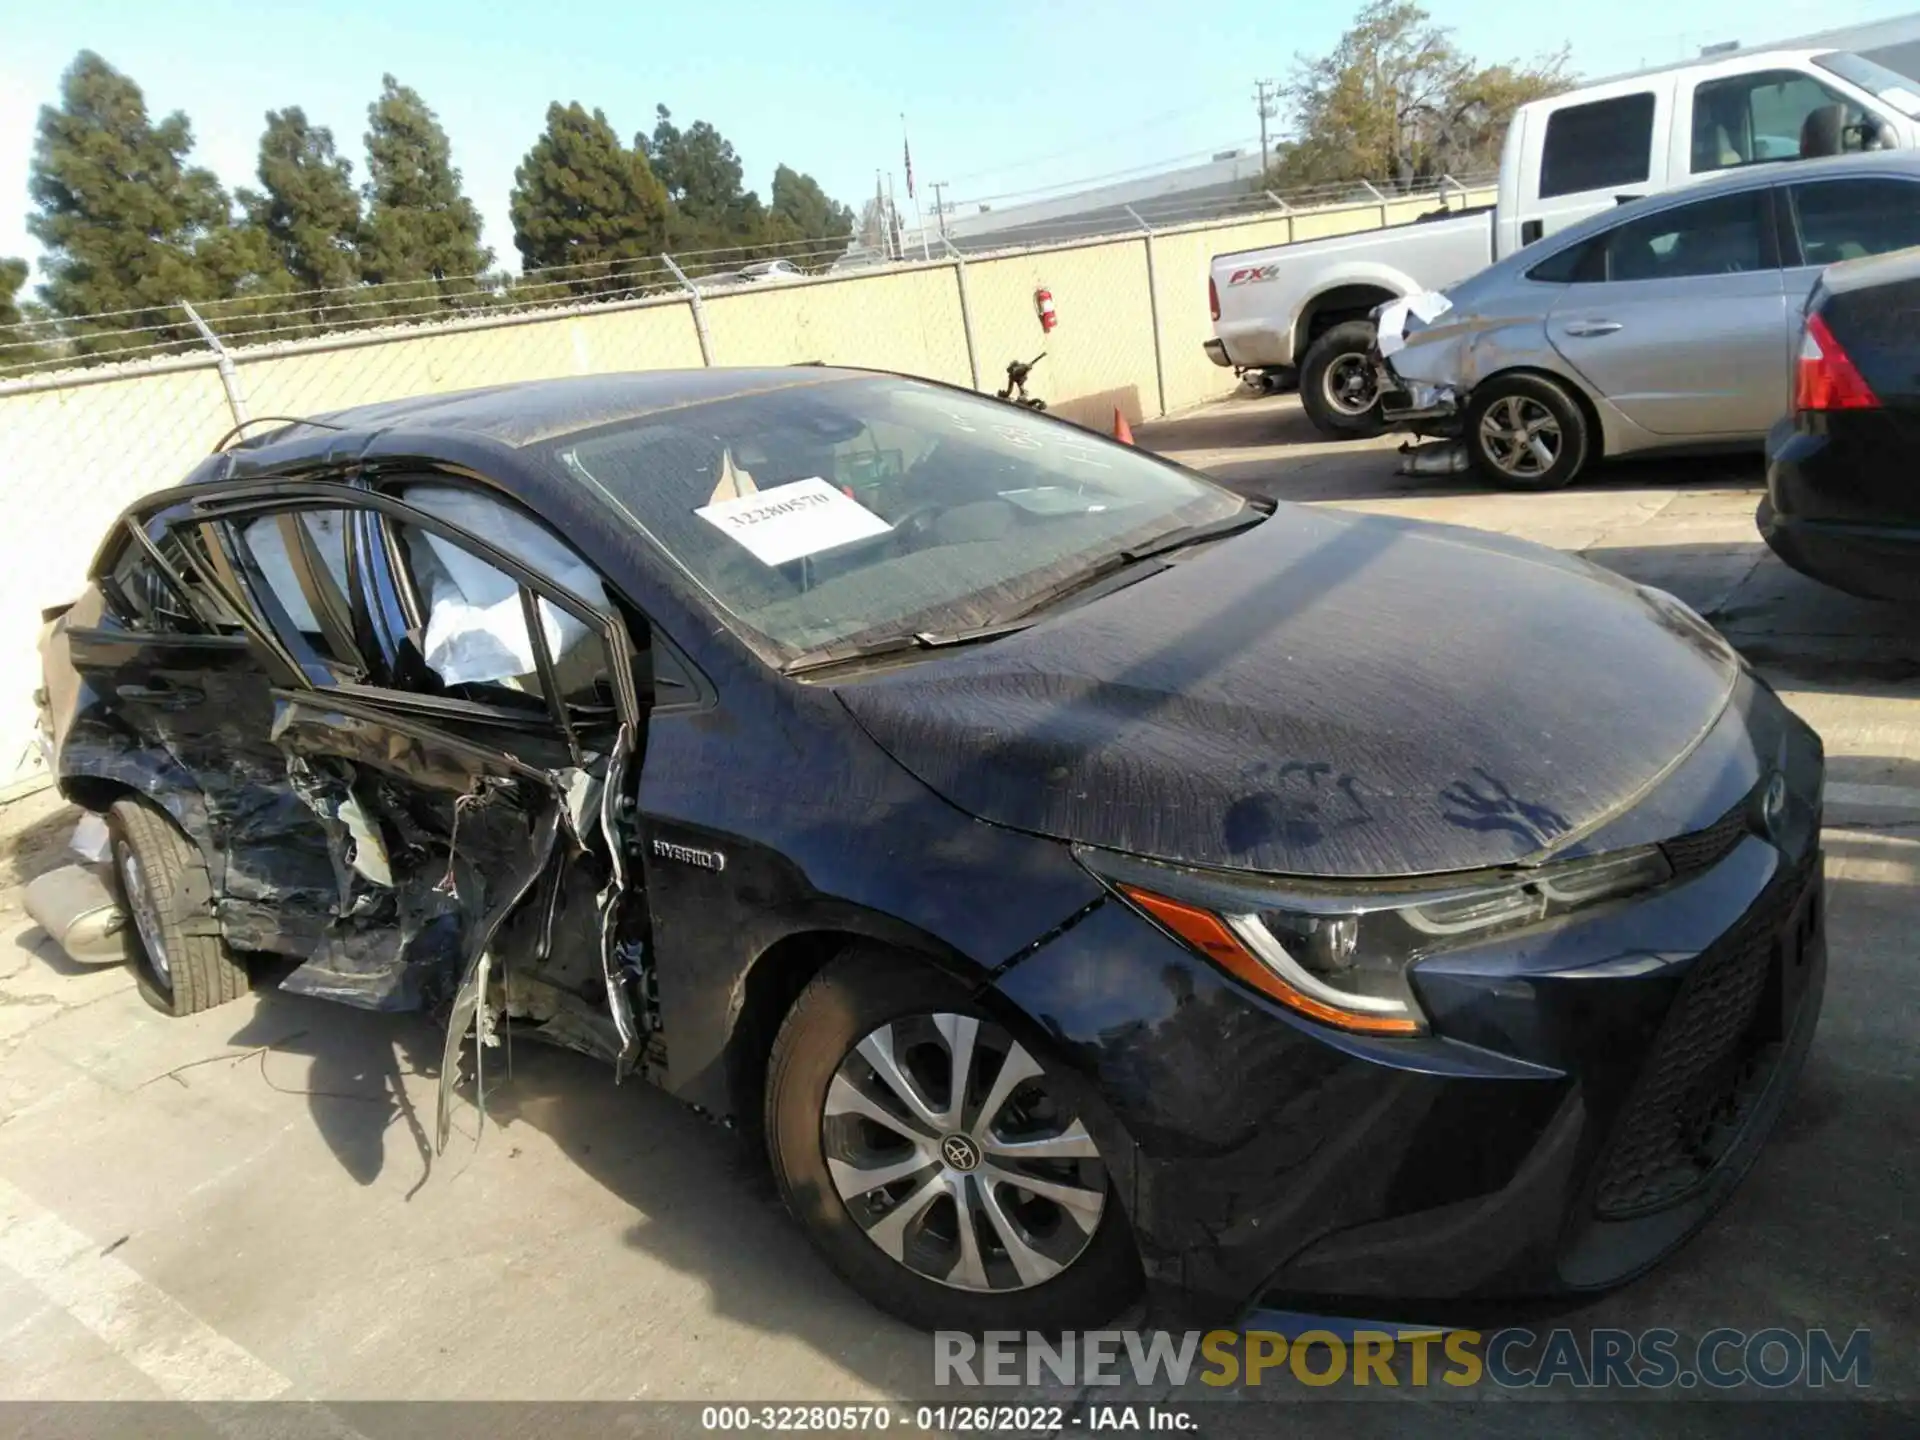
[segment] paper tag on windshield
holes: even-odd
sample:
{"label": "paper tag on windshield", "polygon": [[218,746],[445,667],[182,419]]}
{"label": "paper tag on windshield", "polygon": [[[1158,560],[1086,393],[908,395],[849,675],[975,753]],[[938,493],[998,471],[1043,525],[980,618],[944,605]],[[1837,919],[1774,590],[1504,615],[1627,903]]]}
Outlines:
{"label": "paper tag on windshield", "polygon": [[891,531],[889,523],[821,478],[814,477],[699,507],[695,513],[734,539],[765,565],[774,566]]}

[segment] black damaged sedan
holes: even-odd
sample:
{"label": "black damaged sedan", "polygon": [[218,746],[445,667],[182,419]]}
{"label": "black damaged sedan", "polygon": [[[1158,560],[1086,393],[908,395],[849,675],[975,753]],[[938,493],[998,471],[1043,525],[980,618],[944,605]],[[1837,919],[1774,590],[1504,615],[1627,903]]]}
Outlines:
{"label": "black damaged sedan", "polygon": [[98,553],[90,589],[45,631],[46,722],[61,792],[107,818],[130,959],[150,1000],[179,1015],[243,995],[255,957],[281,955],[282,988],[374,1008],[424,1008],[448,1021],[444,1092],[511,1029],[601,1056],[759,1137],[792,1211],[833,1267],[872,1302],[923,1327],[1047,1329],[1105,1321],[1147,1283],[1170,1314],[1227,1318],[1262,1297],[1422,1300],[1562,1294],[1614,1285],[1652,1265],[1707,1219],[1752,1163],[1804,1059],[1823,989],[1820,741],[1680,603],[1555,552],[1479,532],[1243,500],[1172,464],[1034,413],[910,378],[806,368],[623,375],[413,399],[289,423],[233,445],[127,512]]}

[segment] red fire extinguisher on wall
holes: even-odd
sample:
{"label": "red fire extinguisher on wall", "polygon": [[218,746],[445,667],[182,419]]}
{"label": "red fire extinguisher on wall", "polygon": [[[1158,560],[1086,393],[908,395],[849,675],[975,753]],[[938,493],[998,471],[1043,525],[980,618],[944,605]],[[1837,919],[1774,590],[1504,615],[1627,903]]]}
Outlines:
{"label": "red fire extinguisher on wall", "polygon": [[1044,333],[1049,333],[1054,330],[1058,322],[1054,301],[1050,290],[1044,286],[1036,289],[1034,296],[1037,314]]}

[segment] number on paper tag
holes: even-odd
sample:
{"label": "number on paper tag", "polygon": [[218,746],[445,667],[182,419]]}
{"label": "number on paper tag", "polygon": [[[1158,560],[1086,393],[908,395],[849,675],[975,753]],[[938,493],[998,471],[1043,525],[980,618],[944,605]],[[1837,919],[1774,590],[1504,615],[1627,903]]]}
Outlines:
{"label": "number on paper tag", "polygon": [[765,565],[775,566],[891,531],[889,523],[818,476],[699,507],[695,513],[733,538]]}

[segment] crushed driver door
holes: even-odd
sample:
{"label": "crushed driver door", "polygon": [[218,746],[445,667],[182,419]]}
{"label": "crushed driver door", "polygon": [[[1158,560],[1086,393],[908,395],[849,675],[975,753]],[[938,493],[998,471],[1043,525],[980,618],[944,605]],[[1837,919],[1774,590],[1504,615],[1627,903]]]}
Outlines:
{"label": "crushed driver door", "polygon": [[338,485],[303,486],[302,506],[324,502],[342,512],[352,562],[336,606],[329,595],[323,557],[293,544],[264,567],[260,553],[284,527],[259,528],[287,503],[252,501],[226,518],[245,584],[273,589],[268,570],[284,562],[294,585],[328,603],[309,606],[316,620],[353,641],[352,657],[317,655],[284,604],[276,628],[319,685],[275,690],[272,731],[296,791],[330,832],[339,891],[333,944],[286,981],[287,988],[382,1008],[451,1006],[436,1144],[445,1146],[465,1035],[476,1031],[482,1057],[505,1023],[612,1061],[621,1074],[644,1061],[649,1030],[645,904],[628,869],[633,762],[642,726],[631,641],[596,575],[534,519],[473,484],[428,476],[391,494]]}

